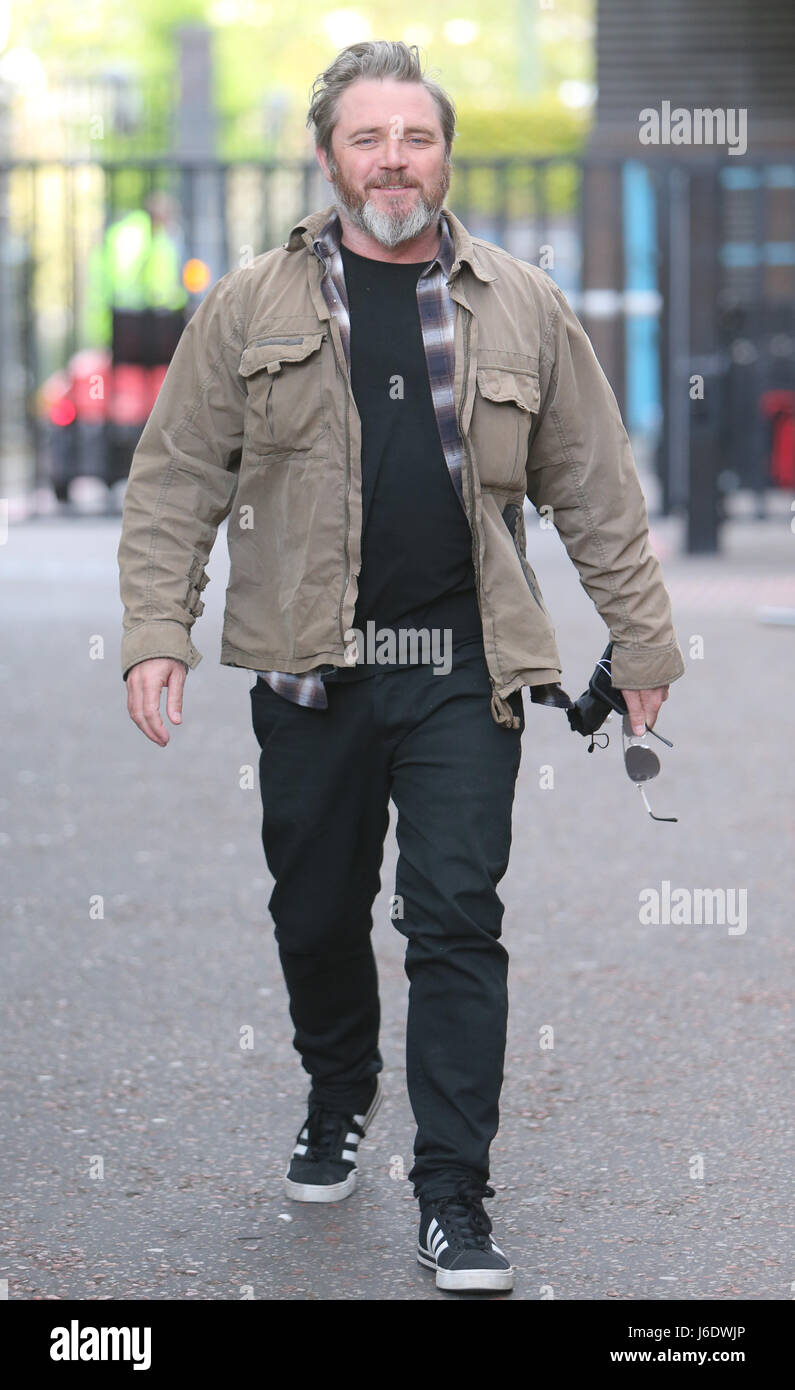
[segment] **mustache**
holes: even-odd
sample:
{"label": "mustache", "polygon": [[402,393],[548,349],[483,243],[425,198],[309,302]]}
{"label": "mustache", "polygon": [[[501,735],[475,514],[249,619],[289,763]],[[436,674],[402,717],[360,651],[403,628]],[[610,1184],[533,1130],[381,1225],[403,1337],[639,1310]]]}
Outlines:
{"label": "mustache", "polygon": [[393,178],[384,178],[379,181],[367,186],[376,188],[380,187],[395,186],[410,188],[419,186],[415,183],[402,180],[396,180]]}

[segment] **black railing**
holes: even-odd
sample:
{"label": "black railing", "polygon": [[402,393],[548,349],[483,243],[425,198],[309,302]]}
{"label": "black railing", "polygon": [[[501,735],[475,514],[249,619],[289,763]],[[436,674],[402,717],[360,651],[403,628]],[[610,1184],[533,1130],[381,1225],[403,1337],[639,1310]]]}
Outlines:
{"label": "black railing", "polygon": [[[720,512],[722,492],[738,485],[755,489],[761,504],[771,480],[771,433],[782,424],[770,405],[773,391],[785,411],[787,393],[795,392],[795,163],[780,161],[678,165],[675,161],[649,165],[644,176],[653,213],[638,279],[638,246],[628,244],[626,229],[637,225],[634,184],[621,159],[563,157],[456,160],[448,203],[472,232],[547,270],[570,297],[592,340],[631,428],[648,430],[655,395],[661,407],[655,433],[662,511],[685,510],[699,497],[697,513]],[[156,156],[134,161],[0,161],[0,485],[3,493],[47,481],[48,426],[38,393],[43,382],[90,344],[83,325],[90,254],[120,215],[143,204],[153,190],[169,191],[178,203],[182,252],[207,264],[211,280],[280,242],[300,215],[330,203],[330,191],[315,161],[184,161]],[[709,516],[692,538],[694,548],[709,548]],[[704,377],[704,403],[695,401],[690,387],[692,376]]]}

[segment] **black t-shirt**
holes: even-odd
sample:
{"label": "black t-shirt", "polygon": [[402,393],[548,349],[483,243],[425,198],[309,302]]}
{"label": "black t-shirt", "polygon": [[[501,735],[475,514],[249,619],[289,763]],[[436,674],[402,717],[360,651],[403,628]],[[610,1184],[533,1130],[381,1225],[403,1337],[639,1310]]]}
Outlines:
{"label": "black t-shirt", "polygon": [[365,634],[368,621],[378,629],[452,627],[452,646],[483,637],[477,602],[470,527],[453,485],[443,452],[431,394],[416,292],[417,279],[430,262],[399,264],[362,257],[343,245],[341,250],[350,310],[351,386],[362,426],[362,559],[354,626]]}

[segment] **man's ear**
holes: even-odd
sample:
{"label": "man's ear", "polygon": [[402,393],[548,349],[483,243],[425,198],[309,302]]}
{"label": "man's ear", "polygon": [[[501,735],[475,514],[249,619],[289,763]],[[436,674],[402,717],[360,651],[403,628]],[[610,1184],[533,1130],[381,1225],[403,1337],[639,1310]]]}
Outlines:
{"label": "man's ear", "polygon": [[329,182],[331,182],[328,165],[328,159],[324,151],[318,146],[315,151],[316,158],[325,178]]}

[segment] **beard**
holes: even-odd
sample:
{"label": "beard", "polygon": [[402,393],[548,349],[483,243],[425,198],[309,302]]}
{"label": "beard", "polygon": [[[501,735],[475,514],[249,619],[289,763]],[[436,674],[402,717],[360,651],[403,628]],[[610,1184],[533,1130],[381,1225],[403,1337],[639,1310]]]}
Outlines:
{"label": "beard", "polygon": [[[330,156],[328,164],[336,207],[357,227],[385,247],[391,248],[415,238],[437,221],[450,185],[450,162],[447,156],[439,179],[426,190],[413,183],[406,182],[404,186],[418,188],[418,193],[413,205],[407,212],[396,208],[377,208],[366,193],[362,194],[343,177],[334,159]],[[403,182],[401,177],[385,174],[374,187]]]}

